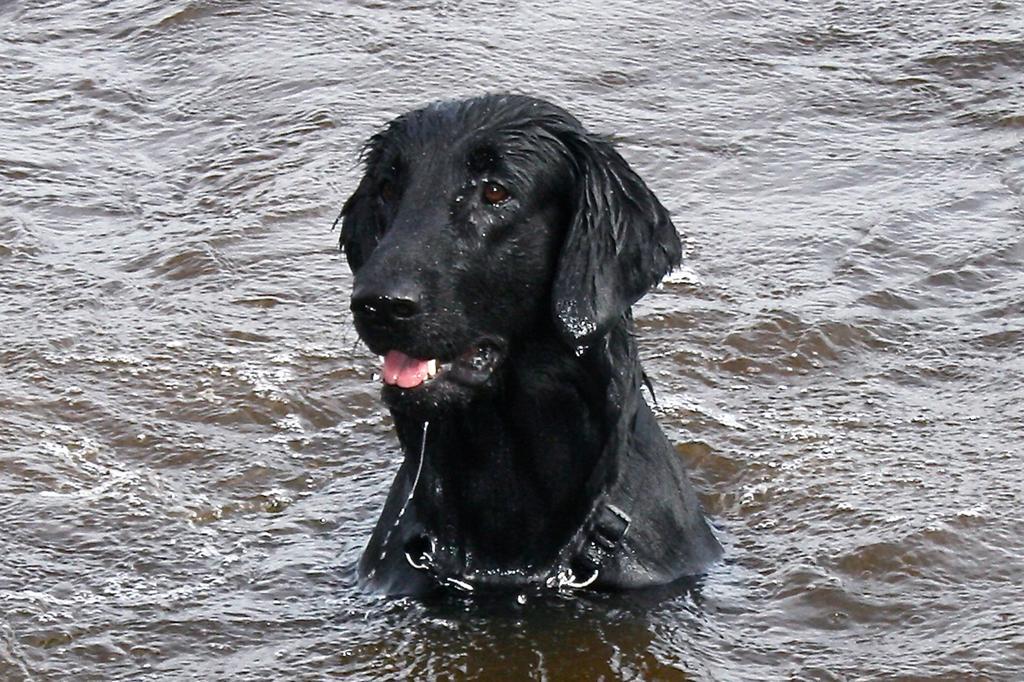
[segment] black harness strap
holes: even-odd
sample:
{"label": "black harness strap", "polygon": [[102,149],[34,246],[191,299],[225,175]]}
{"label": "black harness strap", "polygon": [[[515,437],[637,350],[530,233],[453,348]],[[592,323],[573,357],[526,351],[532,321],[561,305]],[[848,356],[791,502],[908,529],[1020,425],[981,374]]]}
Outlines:
{"label": "black harness strap", "polygon": [[566,588],[579,589],[589,587],[597,580],[604,565],[618,552],[631,521],[629,516],[617,506],[609,503],[603,503],[594,508],[590,521],[584,527],[589,529],[585,534],[575,553],[564,559],[562,566],[548,577],[545,584],[550,588],[561,590]]}
{"label": "black harness strap", "polygon": [[[562,559],[550,573],[537,575],[530,582],[537,581],[554,590],[585,589],[596,581],[603,566],[618,552],[631,521],[629,516],[617,506],[606,503],[596,507],[583,540],[575,554]],[[417,552],[418,556],[406,551],[406,558],[410,566],[431,576],[437,583],[468,592],[487,585],[513,584],[525,576],[520,572],[512,571],[507,574],[500,572],[490,572],[483,574],[447,571],[443,569],[436,555],[437,548],[433,540],[428,538],[426,547]]]}
{"label": "black harness strap", "polygon": [[604,505],[598,510],[592,526],[579,552],[572,562],[574,570],[581,577],[599,572],[601,568],[618,550],[630,524],[630,517],[618,507],[609,503]]}

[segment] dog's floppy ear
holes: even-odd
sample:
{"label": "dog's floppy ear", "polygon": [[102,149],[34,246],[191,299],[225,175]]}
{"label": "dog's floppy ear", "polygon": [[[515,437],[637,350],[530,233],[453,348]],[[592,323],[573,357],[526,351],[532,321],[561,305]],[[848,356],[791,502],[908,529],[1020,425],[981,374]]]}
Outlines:
{"label": "dog's floppy ear", "polygon": [[602,335],[648,290],[681,261],[681,244],[668,212],[646,185],[608,141],[581,131],[563,138],[572,159],[576,174],[570,226],[561,250],[552,295],[556,322],[564,338],[576,349],[585,348]]}
{"label": "dog's floppy ear", "polygon": [[366,173],[357,188],[344,204],[340,216],[342,225],[339,242],[339,247],[343,249],[352,272],[357,271],[367,259],[379,240],[381,231],[380,217],[375,205],[372,189],[373,184]]}
{"label": "dog's floppy ear", "polygon": [[351,270],[355,272],[361,268],[379,242],[383,232],[385,221],[380,208],[377,193],[381,178],[379,174],[383,163],[384,150],[391,136],[403,117],[389,123],[383,130],[372,135],[366,142],[360,154],[360,160],[364,168],[364,173],[356,189],[343,206],[339,217],[342,223],[339,245],[344,251]]}

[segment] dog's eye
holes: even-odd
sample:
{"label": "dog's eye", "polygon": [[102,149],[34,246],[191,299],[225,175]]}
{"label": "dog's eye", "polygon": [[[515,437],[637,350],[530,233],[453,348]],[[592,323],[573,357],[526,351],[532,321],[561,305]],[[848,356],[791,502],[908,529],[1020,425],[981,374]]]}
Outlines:
{"label": "dog's eye", "polygon": [[385,202],[389,202],[395,199],[397,194],[394,184],[389,181],[383,181],[378,187],[378,195],[381,200]]}
{"label": "dog's eye", "polygon": [[482,195],[484,200],[491,205],[498,205],[510,198],[510,192],[503,186],[494,182],[487,182],[483,184]]}

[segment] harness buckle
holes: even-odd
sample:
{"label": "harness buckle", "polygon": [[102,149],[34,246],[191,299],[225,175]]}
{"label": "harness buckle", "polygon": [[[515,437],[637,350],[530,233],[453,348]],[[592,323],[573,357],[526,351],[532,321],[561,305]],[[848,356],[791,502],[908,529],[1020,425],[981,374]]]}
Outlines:
{"label": "harness buckle", "polygon": [[415,569],[426,573],[431,576],[440,583],[448,584],[465,592],[470,592],[474,591],[474,586],[470,583],[457,577],[442,575],[435,562],[433,556],[435,551],[436,545],[434,538],[428,537],[429,543],[429,548],[423,550],[418,558],[414,558],[412,554],[409,550],[404,551],[405,557],[410,566]]}

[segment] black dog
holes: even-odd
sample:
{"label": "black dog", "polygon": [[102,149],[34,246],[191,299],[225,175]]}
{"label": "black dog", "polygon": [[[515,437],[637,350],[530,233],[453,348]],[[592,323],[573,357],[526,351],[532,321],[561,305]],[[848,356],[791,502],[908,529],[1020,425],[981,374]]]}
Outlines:
{"label": "black dog", "polygon": [[359,337],[383,359],[383,398],[391,410],[405,457],[359,567],[362,581],[391,594],[420,594],[442,586],[473,590],[499,587],[624,588],[656,585],[701,573],[722,551],[706,523],[681,461],[658,426],[640,391],[645,378],[633,339],[630,306],[680,261],[681,244],[667,211],[609,143],[586,132],[574,117],[550,103],[522,96],[494,95],[433,105],[398,117],[370,139],[365,151],[366,174],[342,211],[341,243],[356,278],[351,304]]}

